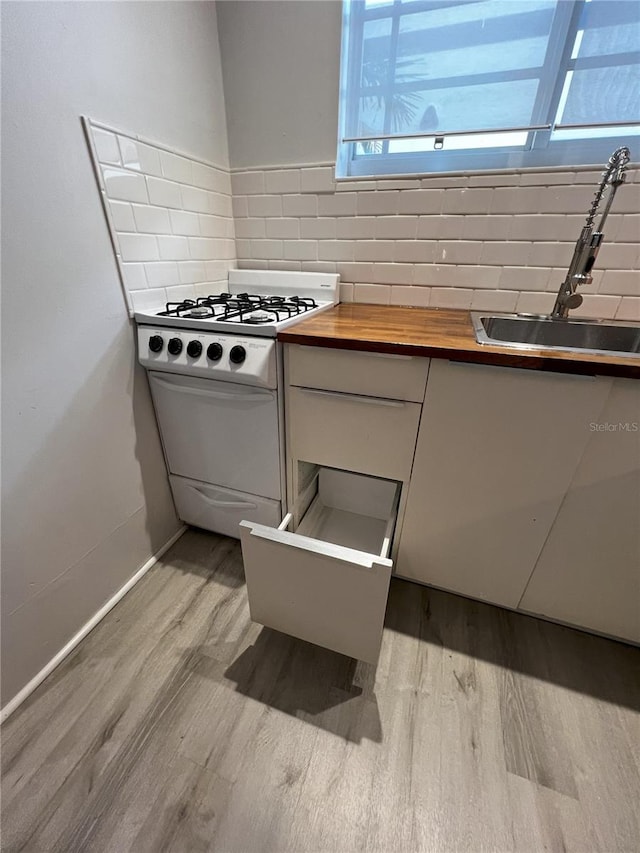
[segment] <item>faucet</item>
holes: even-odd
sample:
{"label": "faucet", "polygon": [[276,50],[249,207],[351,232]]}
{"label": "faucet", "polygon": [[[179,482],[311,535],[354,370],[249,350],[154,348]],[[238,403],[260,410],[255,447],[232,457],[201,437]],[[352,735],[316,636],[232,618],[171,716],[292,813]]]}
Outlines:
{"label": "faucet", "polygon": [[[550,319],[568,319],[569,310],[578,307],[582,304],[583,298],[576,290],[579,285],[591,283],[593,279],[591,274],[599,249],[604,237],[603,228],[617,189],[625,180],[624,171],[630,159],[630,150],[624,146],[616,149],[610,157],[604,171],[586,220],[575,247],[573,257],[566,276],[559,289]],[[605,189],[610,188],[605,207],[596,232],[592,229]]]}

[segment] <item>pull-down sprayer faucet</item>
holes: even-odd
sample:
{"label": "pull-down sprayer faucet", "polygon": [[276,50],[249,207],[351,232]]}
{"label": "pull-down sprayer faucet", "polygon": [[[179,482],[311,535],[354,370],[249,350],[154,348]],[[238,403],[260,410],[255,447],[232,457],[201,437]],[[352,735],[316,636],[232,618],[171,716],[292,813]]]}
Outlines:
{"label": "pull-down sprayer faucet", "polygon": [[[591,272],[604,237],[603,228],[617,189],[625,180],[624,170],[630,159],[630,153],[628,147],[619,147],[612,154],[603,173],[601,181],[590,209],[584,226],[575,246],[574,254],[565,279],[561,285],[550,318],[555,319],[566,319],[570,309],[579,307],[583,300],[576,290],[579,285],[592,283]],[[593,231],[593,224],[604,192],[608,185],[609,193],[597,230]]]}

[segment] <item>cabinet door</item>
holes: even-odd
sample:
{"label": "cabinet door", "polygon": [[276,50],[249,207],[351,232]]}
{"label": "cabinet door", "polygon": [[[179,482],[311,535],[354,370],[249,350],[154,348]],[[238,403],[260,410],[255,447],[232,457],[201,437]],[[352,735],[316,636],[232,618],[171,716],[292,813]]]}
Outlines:
{"label": "cabinet door", "polygon": [[548,538],[520,606],[524,610],[640,643],[640,383],[631,380],[615,379],[604,409],[589,425],[589,439],[575,476]]}
{"label": "cabinet door", "polygon": [[397,574],[466,595],[516,608],[589,438],[589,423],[597,418],[612,380],[453,362],[432,359],[397,562]]}

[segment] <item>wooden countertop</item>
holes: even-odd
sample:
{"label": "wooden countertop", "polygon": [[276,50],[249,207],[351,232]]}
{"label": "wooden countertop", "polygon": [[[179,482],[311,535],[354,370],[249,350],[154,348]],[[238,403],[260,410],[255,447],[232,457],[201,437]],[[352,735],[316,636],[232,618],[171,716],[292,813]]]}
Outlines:
{"label": "wooden countertop", "polygon": [[375,305],[356,303],[342,303],[316,316],[302,321],[278,333],[278,340],[287,343],[418,356],[446,358],[452,360],[579,374],[594,374],[633,378],[640,378],[640,360],[632,358],[556,351],[546,349],[520,350],[477,343],[468,311],[459,310]]}

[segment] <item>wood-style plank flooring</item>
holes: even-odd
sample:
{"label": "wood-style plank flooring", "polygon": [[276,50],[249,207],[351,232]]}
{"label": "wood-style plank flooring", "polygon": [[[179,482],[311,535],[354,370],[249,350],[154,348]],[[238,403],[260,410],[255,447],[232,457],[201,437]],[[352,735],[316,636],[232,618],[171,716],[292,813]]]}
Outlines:
{"label": "wood-style plank flooring", "polygon": [[498,851],[637,852],[639,848],[640,756],[638,649],[397,580],[392,581],[382,652],[377,669],[250,623],[238,542],[192,530],[187,533],[2,727],[2,851],[145,853],[204,851],[291,853],[432,853]]}

